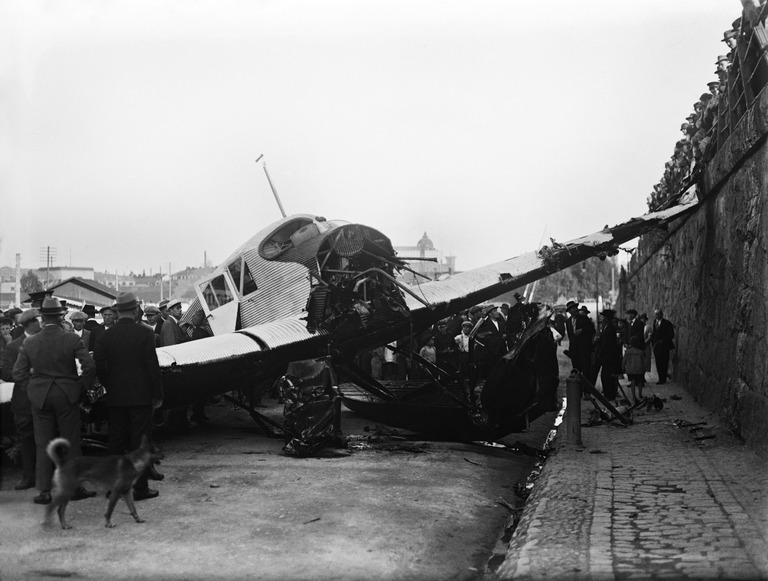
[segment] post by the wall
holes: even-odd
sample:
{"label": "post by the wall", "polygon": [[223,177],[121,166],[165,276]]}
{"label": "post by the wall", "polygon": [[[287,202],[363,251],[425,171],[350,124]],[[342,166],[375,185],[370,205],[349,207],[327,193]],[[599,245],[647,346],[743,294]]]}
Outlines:
{"label": "post by the wall", "polygon": [[566,440],[569,445],[582,446],[581,431],[581,400],[582,390],[580,381],[576,378],[570,377],[566,381],[566,403],[567,407],[566,420],[567,438]]}

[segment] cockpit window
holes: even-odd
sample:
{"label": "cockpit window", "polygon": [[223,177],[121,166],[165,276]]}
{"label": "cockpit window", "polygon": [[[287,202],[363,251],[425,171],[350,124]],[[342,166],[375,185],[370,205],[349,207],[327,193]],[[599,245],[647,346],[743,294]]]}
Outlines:
{"label": "cockpit window", "polygon": [[257,290],[257,286],[251,275],[249,268],[243,257],[240,257],[228,265],[228,268],[236,287],[240,293],[242,297],[246,296]]}
{"label": "cockpit window", "polygon": [[230,302],[235,299],[226,284],[225,276],[222,274],[211,280],[210,282],[206,283],[202,293],[209,310],[213,310]]}

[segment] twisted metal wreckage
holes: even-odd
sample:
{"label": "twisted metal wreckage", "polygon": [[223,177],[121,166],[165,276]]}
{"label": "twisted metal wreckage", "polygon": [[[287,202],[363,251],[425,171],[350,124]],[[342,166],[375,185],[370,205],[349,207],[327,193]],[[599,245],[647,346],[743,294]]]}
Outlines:
{"label": "twisted metal wreckage", "polygon": [[[186,322],[202,309],[213,337],[156,349],[164,380],[164,412],[221,394],[247,409],[255,421],[267,431],[284,433],[287,453],[308,455],[338,438],[341,401],[352,410],[388,423],[448,439],[494,439],[520,429],[543,412],[533,360],[537,334],[547,331],[548,308],[531,305],[522,314],[529,322],[511,351],[502,357],[483,385],[479,406],[473,405],[456,386],[468,378],[427,365],[431,380],[418,385],[396,386],[377,381],[353,363],[358,354],[426,330],[437,321],[594,256],[603,258],[618,253],[618,245],[687,215],[699,202],[692,200],[562,244],[556,243],[523,255],[451,276],[447,279],[407,287],[396,280],[396,271],[410,270],[384,234],[370,227],[304,214],[285,217],[256,234],[196,286],[197,295],[181,321]],[[278,379],[285,402],[284,422],[277,422],[256,411],[252,396],[275,384]],[[101,402],[95,401],[90,412],[97,414]]]}

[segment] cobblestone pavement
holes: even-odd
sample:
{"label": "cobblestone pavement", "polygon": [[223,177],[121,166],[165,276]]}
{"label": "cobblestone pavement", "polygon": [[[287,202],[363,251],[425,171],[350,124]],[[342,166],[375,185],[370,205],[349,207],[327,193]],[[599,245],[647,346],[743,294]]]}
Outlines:
{"label": "cobblestone pavement", "polygon": [[[662,410],[635,411],[633,424],[625,427],[615,420],[586,428],[593,405],[582,399],[582,447],[566,442],[565,420],[554,443],[554,451],[547,460],[510,541],[504,561],[487,579],[750,579],[768,579],[768,462],[748,449],[724,427],[717,424],[717,417],[700,407],[679,384],[669,382],[663,385],[648,383],[643,395],[655,395],[666,400]],[[655,373],[646,375],[655,382]]]}

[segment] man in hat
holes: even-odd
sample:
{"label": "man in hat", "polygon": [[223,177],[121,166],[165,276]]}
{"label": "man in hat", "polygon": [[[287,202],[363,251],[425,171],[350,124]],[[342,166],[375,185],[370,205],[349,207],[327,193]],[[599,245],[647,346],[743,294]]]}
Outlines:
{"label": "man in hat", "polygon": [[[85,304],[82,309],[82,312],[86,314],[87,318],[84,328],[90,332],[95,327],[99,326],[99,322],[95,320],[96,314],[96,307],[92,304]],[[90,344],[86,343],[86,347]]]}
{"label": "man in hat", "polygon": [[615,317],[615,309],[606,309],[601,312],[603,324],[599,340],[600,377],[604,397],[610,401],[615,401],[618,393],[618,375],[622,373],[622,349]]}
{"label": "man in hat", "polygon": [[[30,303],[30,308],[35,308],[39,309],[42,303],[43,299],[52,295],[53,291],[36,291],[29,294],[26,300],[22,301],[22,303]],[[24,331],[23,327],[20,324],[12,330],[12,338],[15,339],[23,335]]]}
{"label": "man in hat", "polygon": [[181,301],[177,299],[170,300],[167,305],[168,317],[164,322],[160,334],[160,346],[163,347],[178,344],[186,341],[188,336],[181,330],[179,322],[182,316],[182,308]]}
{"label": "man in hat", "polygon": [[158,306],[160,313],[160,317],[164,322],[168,317],[169,313],[168,312],[168,307],[169,299],[163,299],[158,305]]}
{"label": "man in hat", "polygon": [[[19,440],[22,465],[22,478],[14,487],[17,491],[35,487],[35,464],[36,450],[31,406],[27,393],[27,382],[15,382],[13,389],[11,403],[11,409],[15,429]],[[13,369],[21,346],[27,337],[34,335],[40,331],[40,322],[37,309],[27,309],[19,318],[24,334],[10,342],[3,351],[0,362],[2,381],[13,382]]]}
{"label": "man in hat", "polygon": [[70,320],[73,326],[73,332],[78,335],[86,346],[90,346],[90,330],[85,329],[85,325],[88,320],[88,315],[81,311],[77,311],[70,315]]}
{"label": "man in hat", "polygon": [[147,323],[152,329],[154,334],[157,346],[159,347],[161,331],[164,321],[160,315],[160,311],[158,307],[150,305],[145,308],[145,315]]}
{"label": "man in hat", "polygon": [[569,301],[566,305],[566,312],[571,316],[566,322],[566,330],[569,340],[569,345],[568,354],[572,361],[573,368],[589,376],[590,374],[592,347],[592,340],[595,334],[594,326],[588,316],[579,312],[579,305],[574,301]]}
{"label": "man in hat", "polygon": [[91,329],[88,347],[89,351],[93,352],[97,341],[100,335],[104,333],[107,329],[112,327],[115,323],[116,312],[112,306],[104,306],[99,311],[103,319],[103,323]]}
{"label": "man in hat", "polygon": [[668,375],[668,369],[670,357],[670,353],[674,348],[674,325],[668,320],[664,318],[662,309],[657,308],[654,313],[655,317],[651,337],[651,342],[658,375],[658,385],[666,383]]}
{"label": "man in hat", "polygon": [[481,377],[487,378],[491,368],[495,365],[499,358],[505,354],[507,350],[506,337],[507,339],[506,324],[496,306],[491,304],[485,310],[485,319],[476,330],[475,337],[476,342],[483,345],[482,351],[478,350],[479,354],[478,362],[481,368]]}
{"label": "man in hat", "polygon": [[[46,452],[46,447],[53,438],[58,436],[68,439],[71,445],[71,457],[81,456],[79,400],[83,392],[92,386],[95,373],[94,362],[80,338],[63,330],[61,322],[65,310],[57,299],[51,297],[43,300],[40,310],[43,320],[43,326],[40,332],[26,338],[20,348],[13,372],[13,379],[17,382],[27,382],[27,393],[31,404],[36,448],[36,485],[40,493],[32,500],[38,504],[48,504],[52,501],[50,493],[54,466]],[[89,492],[80,487],[71,499],[76,500],[93,496],[96,492]],[[80,362],[82,377],[78,376],[76,361]]]}
{"label": "man in hat", "polygon": [[627,338],[625,344],[640,349],[644,349],[645,342],[644,339],[644,333],[645,327],[644,323],[639,320],[637,310],[633,309],[628,309],[626,312],[627,330]]}
{"label": "man in hat", "polygon": [[[111,454],[124,454],[140,447],[142,437],[151,438],[151,423],[152,411],[162,405],[163,394],[161,377],[153,333],[148,327],[137,323],[139,304],[134,294],[130,292],[120,292],[117,297],[115,306],[118,316],[117,324],[99,337],[94,354],[97,376],[106,388],[106,402],[109,413],[109,448]],[[148,488],[148,475],[146,470],[134,484],[133,499],[139,500],[157,497],[159,491]]]}
{"label": "man in hat", "polygon": [[12,307],[4,315],[12,320],[12,324],[10,332],[12,340],[18,337],[23,334],[23,326],[22,328],[18,321],[19,316],[23,313],[23,310],[16,307]]}

